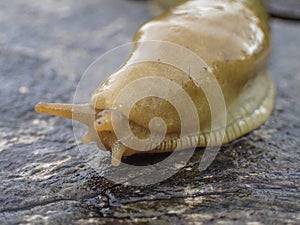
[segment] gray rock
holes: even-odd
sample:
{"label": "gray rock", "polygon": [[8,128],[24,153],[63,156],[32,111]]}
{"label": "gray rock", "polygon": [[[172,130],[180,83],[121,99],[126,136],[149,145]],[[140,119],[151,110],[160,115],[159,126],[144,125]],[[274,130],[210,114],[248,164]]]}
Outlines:
{"label": "gray rock", "polygon": [[269,13],[274,16],[291,19],[300,20],[300,1],[298,0],[263,0],[263,2],[265,5]]}
{"label": "gray rock", "polygon": [[[265,125],[246,136],[224,146],[211,166],[204,173],[198,170],[199,161],[203,152],[199,149],[187,164],[177,173],[169,179],[150,186],[130,186],[125,183],[117,184],[105,178],[112,168],[106,165],[109,161],[109,154],[103,153],[99,173],[89,166],[78,149],[72,130],[72,123],[67,120],[34,113],[33,108],[38,101],[55,102],[71,102],[78,82],[88,65],[105,52],[121,44],[129,42],[137,27],[152,16],[145,1],[118,1],[104,0],[70,1],[72,0],[38,2],[33,0],[23,1],[11,0],[0,3],[0,147],[0,224],[7,224],[183,224],[300,224],[300,140],[299,136],[300,126],[300,62],[300,23],[286,20],[272,19],[271,24],[273,32],[273,50],[270,68],[277,85],[277,103],[273,114]],[[149,161],[143,156],[136,156],[126,159],[128,163]],[[150,156],[159,161],[165,156]]]}

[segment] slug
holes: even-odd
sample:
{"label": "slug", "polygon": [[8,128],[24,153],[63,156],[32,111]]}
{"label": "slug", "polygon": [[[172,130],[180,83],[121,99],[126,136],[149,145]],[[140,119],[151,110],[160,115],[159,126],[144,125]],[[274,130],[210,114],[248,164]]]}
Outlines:
{"label": "slug", "polygon": [[[266,73],[270,54],[270,37],[268,21],[268,16],[259,0],[189,0],[174,6],[162,14],[147,22],[139,28],[134,37],[135,45],[127,61],[98,87],[87,104],[72,104],[38,103],[35,107],[36,112],[50,114],[80,121],[88,126],[88,131],[82,138],[83,143],[96,142],[99,147],[103,147],[112,153],[112,165],[116,166],[120,164],[122,157],[142,153],[152,153],[171,152],[177,149],[185,149],[195,146],[201,147],[227,143],[244,135],[260,126],[267,120],[271,113],[274,105],[275,88],[272,78]],[[207,66],[197,74],[197,82],[187,72],[160,61],[160,56],[172,57],[187,68],[193,67],[193,62],[179,54],[164,51],[163,43],[170,43],[189,50],[202,59]],[[225,117],[225,126],[220,125],[212,129],[212,113],[211,106],[219,106],[209,101],[201,87],[212,88],[208,74],[213,75],[221,90],[226,110],[225,115],[223,110],[217,111],[216,118]],[[160,95],[155,96],[151,95],[141,99],[137,99],[139,92],[155,90],[157,92],[171,93],[173,86],[182,89],[186,94],[173,97],[179,103],[174,106]],[[190,113],[196,112],[198,120],[188,119],[182,134],[182,121],[176,107],[181,107],[184,115],[188,118]],[[195,108],[194,112],[188,105],[187,101],[180,98],[190,98]],[[120,98],[129,104],[116,104]],[[162,45],[147,46],[152,42],[158,42]],[[125,89],[133,83],[135,84],[134,89]],[[195,123],[200,128],[195,131]],[[121,131],[117,135],[116,127]],[[219,138],[224,131],[223,139]],[[149,58],[157,60],[143,60]],[[171,85],[163,86],[167,82]]]}

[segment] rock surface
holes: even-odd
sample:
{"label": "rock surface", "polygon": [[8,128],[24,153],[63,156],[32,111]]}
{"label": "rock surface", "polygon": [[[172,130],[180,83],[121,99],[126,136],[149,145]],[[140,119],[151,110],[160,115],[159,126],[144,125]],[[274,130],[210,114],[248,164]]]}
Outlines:
{"label": "rock surface", "polygon": [[[230,144],[223,146],[213,164],[204,173],[197,170],[202,150],[197,151],[189,162],[172,177],[159,183],[147,186],[131,186],[126,183],[117,184],[105,178],[105,174],[110,172],[111,168],[103,165],[109,161],[109,154],[103,153],[100,171],[96,171],[86,163],[76,145],[70,121],[45,115],[38,115],[32,109],[38,101],[55,102],[71,102],[78,82],[87,67],[99,56],[118,45],[129,42],[137,27],[152,16],[145,1],[121,1],[101,0],[73,1],[69,0],[59,1],[48,0],[41,2],[32,0],[22,1],[13,0],[0,2],[0,135],[0,224],[7,224],[193,224],[300,224],[300,101],[300,63],[300,22],[277,19],[271,19],[271,25],[273,32],[273,51],[270,69],[277,85],[277,98],[276,107],[272,116],[264,126]],[[148,161],[141,156],[127,161]]]}
{"label": "rock surface", "polygon": [[263,0],[263,2],[270,13],[271,14],[278,17],[291,19],[295,19],[299,20],[300,18],[300,0],[284,0],[286,1],[278,0]]}

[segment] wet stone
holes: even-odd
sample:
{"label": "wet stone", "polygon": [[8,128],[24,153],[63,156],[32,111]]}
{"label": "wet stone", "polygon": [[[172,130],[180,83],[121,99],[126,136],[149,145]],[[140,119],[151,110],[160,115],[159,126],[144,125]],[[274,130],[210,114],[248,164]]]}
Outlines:
{"label": "wet stone", "polygon": [[[37,2],[32,0],[24,1],[1,1],[0,8],[0,144],[0,224],[7,224],[211,224],[300,224],[300,218],[300,105],[299,101],[300,71],[300,26],[299,22],[273,18],[271,24],[273,35],[273,48],[270,70],[276,82],[277,90],[276,108],[267,123],[253,132],[229,144],[223,146],[211,166],[203,172],[199,172],[199,163],[204,150],[198,149],[186,165],[178,163],[174,168],[167,167],[157,168],[156,173],[161,176],[172,170],[178,171],[172,177],[143,187],[143,179],[148,175],[153,175],[151,169],[142,173],[136,172],[133,177],[139,175],[140,186],[130,186],[125,178],[122,183],[116,183],[106,178],[117,170],[121,178],[128,172],[121,168],[117,169],[110,166],[110,154],[102,152],[99,157],[97,170],[88,164],[77,146],[72,129],[72,121],[34,113],[33,108],[38,101],[55,102],[72,102],[77,84],[86,69],[95,59],[116,46],[129,42],[138,26],[149,19],[152,15],[146,2],[125,0],[119,1],[101,0],[75,1],[70,0]],[[137,156],[127,158],[123,161],[133,166],[136,161],[141,166],[161,161],[169,155]],[[94,151],[92,145],[84,147],[91,155]]]}

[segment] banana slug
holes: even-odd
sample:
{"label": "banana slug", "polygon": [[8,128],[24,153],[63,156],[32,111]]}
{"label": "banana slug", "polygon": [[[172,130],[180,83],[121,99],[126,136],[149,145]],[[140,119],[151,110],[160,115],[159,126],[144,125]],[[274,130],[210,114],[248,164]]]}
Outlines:
{"label": "banana slug", "polygon": [[[265,122],[271,114],[274,104],[275,88],[272,79],[267,72],[267,66],[270,54],[270,38],[267,14],[259,0],[190,0],[176,5],[161,15],[143,24],[136,33],[134,39],[135,45],[127,61],[98,87],[87,104],[72,104],[38,103],[35,107],[36,112],[56,115],[80,121],[89,127],[88,132],[81,138],[83,143],[96,142],[100,148],[103,144],[107,150],[112,152],[112,165],[119,165],[122,157],[146,152],[150,153],[171,152],[177,149],[184,149],[194,146],[213,146],[219,142],[221,130],[225,130],[221,143],[227,143],[257,128]],[[161,62],[156,53],[161,52],[170,57],[172,53],[161,51],[164,43],[170,43],[188,49],[205,61],[207,65],[198,75],[205,86],[210,88],[210,80],[206,78],[206,71],[213,75],[222,91],[226,109],[226,115],[220,110],[219,114],[226,117],[225,126],[220,126],[212,130],[211,104],[206,97],[202,89],[189,74],[173,65],[169,65]],[[158,96],[151,95],[139,100],[130,100],[141,91],[153,89],[158,92],[163,91],[168,95],[170,86],[180,87],[187,95],[179,95],[177,107]],[[192,100],[198,117],[198,121],[192,121],[185,127],[186,133],[181,134],[182,128],[181,119],[176,107],[186,108],[186,100],[180,100],[182,96],[186,96]],[[133,93],[127,95],[124,88],[132,83],[139,84]],[[188,66],[189,62],[180,53],[174,57]],[[116,133],[114,128],[130,126],[121,135]],[[171,81],[170,85],[158,88],[160,80],[163,84],[166,80]],[[147,42],[155,41],[163,44],[147,47]],[[127,104],[115,104],[120,97],[127,100]],[[153,122],[152,118],[161,118],[165,124],[157,123]],[[147,148],[135,139],[147,140]],[[194,124],[199,124],[199,130],[188,129]],[[141,60],[145,58],[158,59],[154,61]],[[184,110],[186,118],[190,111]],[[154,137],[164,135],[163,139]]]}

